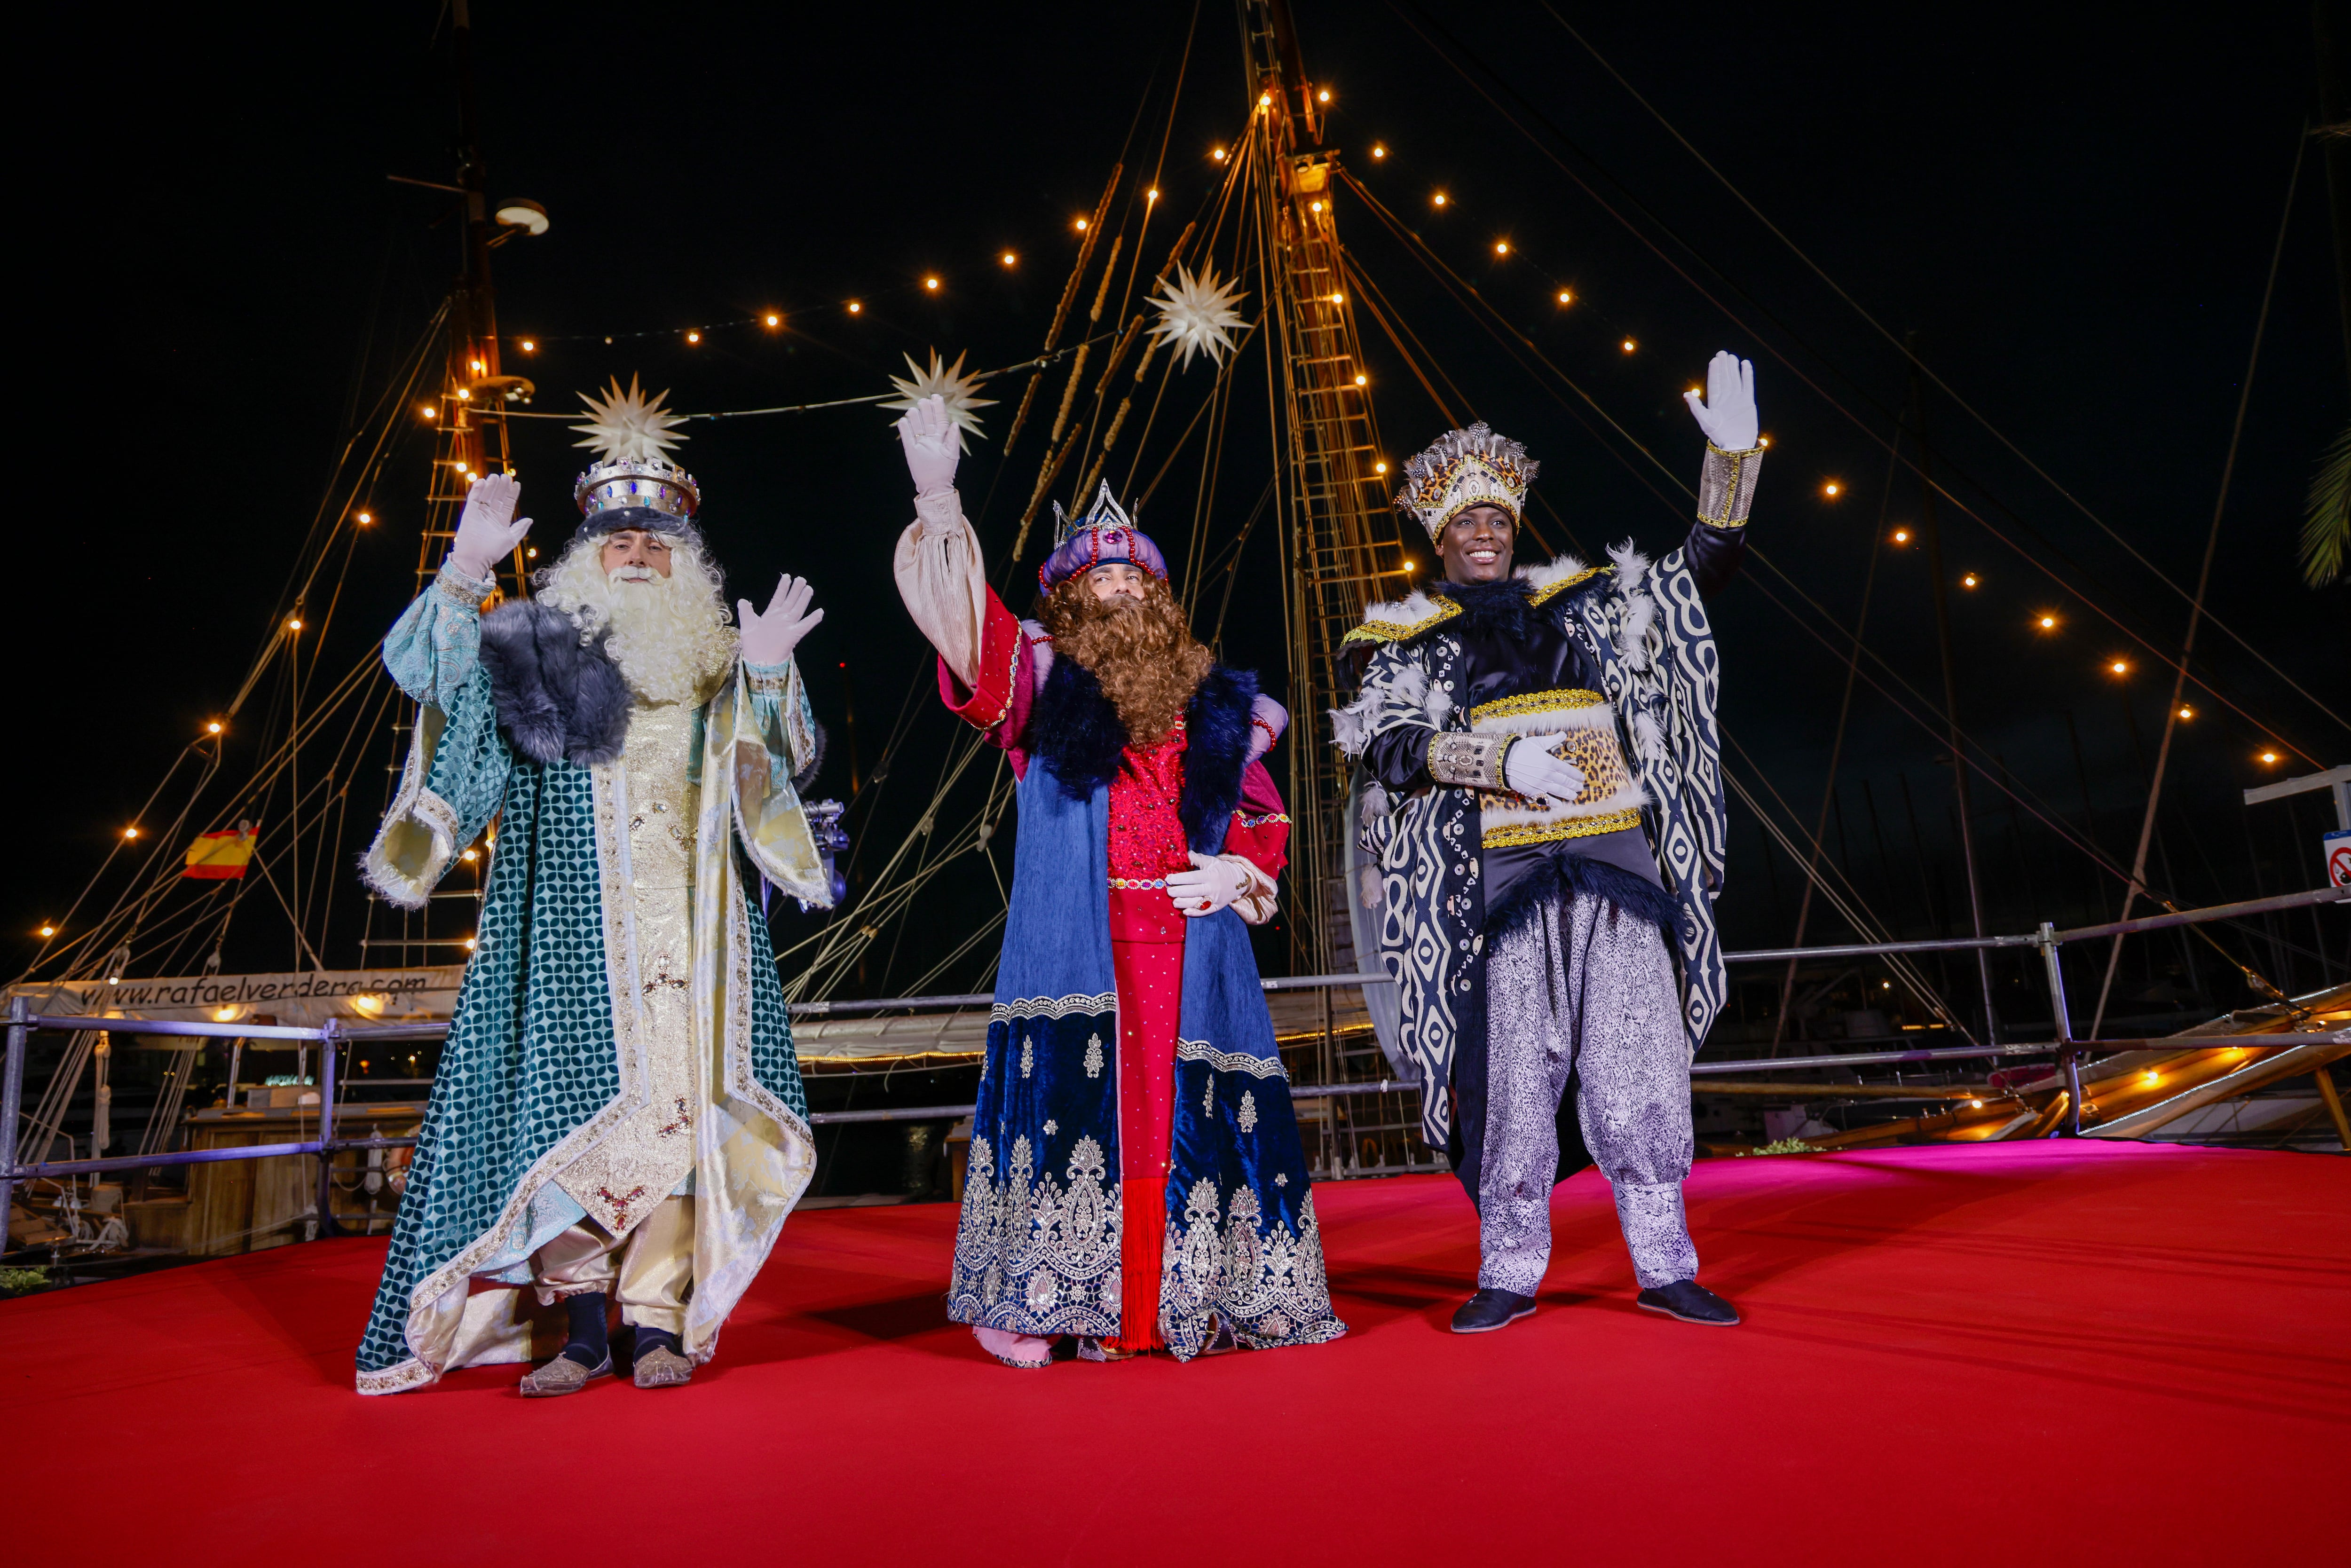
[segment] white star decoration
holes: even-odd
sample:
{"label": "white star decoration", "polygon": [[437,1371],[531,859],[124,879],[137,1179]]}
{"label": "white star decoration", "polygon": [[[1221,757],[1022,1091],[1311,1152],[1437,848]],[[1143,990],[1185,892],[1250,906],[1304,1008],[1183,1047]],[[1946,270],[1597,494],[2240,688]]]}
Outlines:
{"label": "white star decoration", "polygon": [[976,396],[979,379],[962,373],[966,354],[960,353],[952,366],[945,366],[939,353],[933,349],[927,370],[907,355],[904,355],[913,375],[911,380],[893,376],[888,379],[902,397],[880,405],[891,411],[910,411],[921,401],[935,394],[943,397],[946,411],[958,430],[960,449],[968,452],[968,436],[985,435],[973,409],[994,405],[995,401]]}
{"label": "white star decoration", "polygon": [[1231,329],[1248,325],[1235,307],[1243,295],[1233,287],[1238,279],[1218,283],[1212,265],[1196,277],[1179,262],[1175,281],[1163,281],[1164,294],[1152,298],[1160,318],[1152,329],[1155,340],[1181,352],[1180,365],[1186,368],[1195,352],[1205,354],[1218,366],[1235,346]]}
{"label": "white star decoration", "polygon": [[659,458],[687,437],[668,433],[684,420],[664,410],[666,390],[647,398],[641,391],[634,374],[625,392],[613,377],[609,395],[601,399],[591,393],[580,393],[590,423],[569,428],[588,437],[574,446],[594,449],[600,462]]}

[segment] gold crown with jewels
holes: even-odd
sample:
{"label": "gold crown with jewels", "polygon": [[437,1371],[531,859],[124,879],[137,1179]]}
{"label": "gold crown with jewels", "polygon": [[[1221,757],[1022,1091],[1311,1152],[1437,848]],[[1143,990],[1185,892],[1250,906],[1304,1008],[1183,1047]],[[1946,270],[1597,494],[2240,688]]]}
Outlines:
{"label": "gold crown with jewels", "polygon": [[1405,465],[1405,481],[1394,498],[1396,507],[1417,517],[1434,540],[1455,517],[1470,507],[1488,504],[1507,512],[1515,526],[1521,517],[1526,492],[1540,469],[1520,443],[1495,434],[1481,421],[1464,430],[1449,431]]}

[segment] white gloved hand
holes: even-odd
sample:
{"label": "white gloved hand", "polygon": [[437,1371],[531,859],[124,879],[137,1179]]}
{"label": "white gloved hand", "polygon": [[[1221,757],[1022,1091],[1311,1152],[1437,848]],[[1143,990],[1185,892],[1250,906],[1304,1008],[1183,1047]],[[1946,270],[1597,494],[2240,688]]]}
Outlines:
{"label": "white gloved hand", "polygon": [[462,512],[450,556],[463,572],[476,580],[489,580],[497,562],[514,551],[533,525],[530,518],[513,519],[519,497],[519,483],[510,475],[496,474],[483,476],[471,486]]}
{"label": "white gloved hand", "polygon": [[1194,870],[1171,873],[1166,878],[1168,896],[1187,918],[1198,918],[1227,907],[1249,889],[1249,880],[1245,871],[1229,861],[1192,852],[1190,855]]}
{"label": "white gloved hand", "polygon": [[789,660],[800,639],[824,618],[824,611],[808,612],[813,591],[808,580],[783,576],[765,614],[754,613],[749,600],[738,601],[737,611],[742,657],[747,664],[772,666]]}
{"label": "white gloved hand", "polygon": [[1504,760],[1504,779],[1513,792],[1531,800],[1551,796],[1565,801],[1573,800],[1583,789],[1585,777],[1575,764],[1552,755],[1553,749],[1564,744],[1568,737],[1562,733],[1520,737],[1510,749]]}
{"label": "white gloved hand", "polygon": [[917,496],[931,495],[952,487],[960,454],[961,438],[940,394],[922,399],[895,423]]}
{"label": "white gloved hand", "polygon": [[1703,401],[1696,389],[1685,393],[1685,400],[1710,444],[1725,452],[1746,452],[1757,447],[1759,430],[1751,363],[1724,350],[1715,355],[1708,366],[1707,386]]}

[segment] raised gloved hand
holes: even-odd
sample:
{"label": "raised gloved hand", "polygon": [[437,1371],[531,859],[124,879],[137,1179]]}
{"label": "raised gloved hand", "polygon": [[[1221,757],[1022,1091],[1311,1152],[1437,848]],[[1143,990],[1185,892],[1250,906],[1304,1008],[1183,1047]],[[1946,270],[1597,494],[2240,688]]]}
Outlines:
{"label": "raised gloved hand", "polygon": [[895,423],[918,497],[952,488],[960,453],[961,438],[940,394],[922,399]]}
{"label": "raised gloved hand", "polygon": [[1228,861],[1191,852],[1192,870],[1171,873],[1166,879],[1166,892],[1178,909],[1188,918],[1198,918],[1227,907],[1249,889],[1249,879],[1241,867]]}
{"label": "raised gloved hand", "polygon": [[1565,733],[1520,737],[1505,756],[1503,769],[1505,781],[1513,792],[1531,800],[1547,796],[1572,801],[1583,789],[1584,777],[1577,765],[1552,755],[1553,750],[1567,741]]}
{"label": "raised gloved hand", "polygon": [[790,657],[799,640],[823,619],[823,610],[809,611],[813,591],[807,580],[783,575],[765,613],[754,613],[749,600],[737,601],[741,656],[747,664],[778,665]]}
{"label": "raised gloved hand", "polygon": [[497,562],[513,552],[532,527],[531,518],[513,519],[521,486],[511,475],[493,474],[482,476],[470,486],[453,543],[450,556],[462,571],[475,580],[489,580]]}
{"label": "raised gloved hand", "polygon": [[1725,452],[1747,452],[1758,444],[1759,422],[1754,395],[1752,365],[1724,350],[1710,361],[1703,402],[1696,389],[1685,393],[1685,400],[1710,444]]}

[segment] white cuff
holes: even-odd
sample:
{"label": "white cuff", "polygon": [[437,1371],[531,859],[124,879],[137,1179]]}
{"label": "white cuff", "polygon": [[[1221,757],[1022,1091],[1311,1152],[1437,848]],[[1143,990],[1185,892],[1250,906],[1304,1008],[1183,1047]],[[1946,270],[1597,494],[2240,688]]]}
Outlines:
{"label": "white cuff", "polygon": [[914,500],[915,512],[922,529],[922,537],[926,539],[942,538],[958,532],[963,525],[958,492],[950,486],[940,490],[917,496]]}

